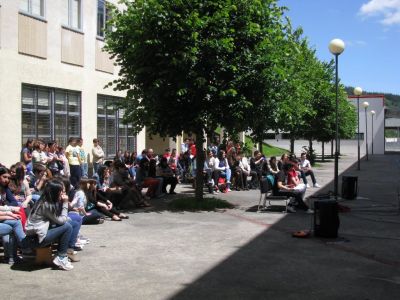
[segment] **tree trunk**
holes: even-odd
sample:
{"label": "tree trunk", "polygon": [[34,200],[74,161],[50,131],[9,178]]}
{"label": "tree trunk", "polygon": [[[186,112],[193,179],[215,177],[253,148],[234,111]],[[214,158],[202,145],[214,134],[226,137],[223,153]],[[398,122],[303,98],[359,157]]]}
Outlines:
{"label": "tree trunk", "polygon": [[196,176],[195,197],[197,201],[202,201],[203,199],[203,192],[204,180],[203,173],[205,157],[203,146],[203,132],[201,131],[196,133]]}
{"label": "tree trunk", "polygon": [[326,161],[325,160],[325,156],[324,158],[325,154],[325,142],[322,142],[322,162]]}
{"label": "tree trunk", "polygon": [[259,150],[263,155],[263,142],[262,139],[259,143]]}
{"label": "tree trunk", "polygon": [[310,161],[311,165],[314,165],[315,163],[315,157],[313,147],[313,142],[310,138],[309,143],[309,151]]}
{"label": "tree trunk", "polygon": [[331,141],[331,157],[332,159],[334,155],[333,154],[333,148],[334,150],[333,143],[333,138]]}
{"label": "tree trunk", "polygon": [[295,140],[293,136],[291,136],[290,139],[290,152],[293,153],[294,153],[294,146]]}

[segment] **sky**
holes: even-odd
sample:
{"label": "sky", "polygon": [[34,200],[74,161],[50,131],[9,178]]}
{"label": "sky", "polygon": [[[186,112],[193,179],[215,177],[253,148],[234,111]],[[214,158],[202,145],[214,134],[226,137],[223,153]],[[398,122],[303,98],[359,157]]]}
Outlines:
{"label": "sky", "polygon": [[341,38],[345,43],[345,50],[339,57],[339,76],[343,84],[347,86],[359,86],[364,90],[370,92],[400,94],[400,0],[278,0],[279,6],[285,6],[289,9],[285,14],[291,19],[293,27],[302,27],[304,31],[304,36],[308,38],[310,46],[315,49],[319,60],[328,61],[334,58],[328,48],[329,42],[335,38]]}

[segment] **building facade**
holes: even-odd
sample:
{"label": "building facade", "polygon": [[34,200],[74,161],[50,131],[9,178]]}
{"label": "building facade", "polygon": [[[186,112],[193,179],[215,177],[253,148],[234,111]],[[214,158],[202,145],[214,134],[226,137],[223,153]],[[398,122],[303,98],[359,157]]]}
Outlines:
{"label": "building facade", "polygon": [[144,131],[137,135],[132,134],[128,125],[122,124],[123,111],[115,108],[115,103],[122,100],[126,94],[104,87],[117,77],[118,69],[107,53],[102,51],[104,43],[104,29],[108,14],[105,0],[0,0],[0,117],[1,123],[0,140],[0,162],[8,166],[18,161],[20,148],[28,138],[41,138],[45,140],[56,140],[61,146],[66,146],[68,137],[82,137],[87,151],[91,148],[93,138],[98,136],[107,155],[111,157],[116,154],[117,149],[135,151],[140,151],[147,146]]}

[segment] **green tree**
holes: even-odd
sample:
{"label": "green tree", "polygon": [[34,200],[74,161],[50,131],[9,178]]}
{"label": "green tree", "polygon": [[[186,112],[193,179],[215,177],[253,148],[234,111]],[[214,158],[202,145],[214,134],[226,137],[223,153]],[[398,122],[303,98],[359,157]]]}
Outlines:
{"label": "green tree", "polygon": [[196,134],[197,164],[197,179],[196,198],[203,199],[202,187],[203,183],[202,169],[204,161],[203,138],[204,134],[209,134],[220,125],[230,132],[246,129],[249,110],[258,105],[264,90],[264,82],[258,78],[267,68],[264,58],[279,27],[283,10],[272,0],[139,0],[133,1],[123,0],[124,10],[112,9],[111,29],[106,34],[106,48],[113,56],[120,67],[119,78],[113,82],[114,89],[128,91],[124,107],[126,108],[125,121],[133,124],[133,128],[138,133],[144,126],[151,135],[157,133],[163,136],[177,136],[183,131]]}

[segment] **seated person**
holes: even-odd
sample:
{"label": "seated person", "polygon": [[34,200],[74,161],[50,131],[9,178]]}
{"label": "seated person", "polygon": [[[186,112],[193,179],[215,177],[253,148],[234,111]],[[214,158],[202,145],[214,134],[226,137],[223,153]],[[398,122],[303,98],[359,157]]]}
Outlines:
{"label": "seated person", "polygon": [[270,173],[274,175],[278,173],[279,171],[277,163],[277,160],[275,156],[272,156],[269,161],[269,169]]}
{"label": "seated person", "polygon": [[6,263],[13,264],[16,262],[19,262],[20,258],[17,254],[17,242],[19,245],[25,237],[21,221],[21,217],[19,213],[19,208],[15,207],[5,206],[0,206],[0,237],[2,240],[4,251],[4,259]]}
{"label": "seated person", "polygon": [[71,209],[71,213],[79,214],[82,218],[82,224],[100,224],[104,223],[104,215],[97,210],[96,209],[95,204],[89,201],[91,191],[90,188],[90,180],[88,179],[81,178],[78,189],[75,193],[74,197],[70,204]]}
{"label": "seated person", "polygon": [[166,157],[162,157],[158,166],[157,167],[156,174],[158,177],[162,177],[163,179],[162,193],[167,193],[167,192],[166,188],[169,183],[170,187],[169,194],[177,194],[174,190],[178,182],[178,180],[173,171],[170,167],[169,168],[168,162]]}
{"label": "seated person", "polygon": [[230,167],[229,166],[225,151],[224,150],[220,150],[217,157],[215,158],[214,171],[213,170],[214,178],[214,183],[218,184],[219,180],[220,177],[225,178],[226,178],[226,183],[227,191],[231,191],[230,187],[231,171]]}
{"label": "seated person", "polygon": [[[283,165],[282,170],[277,173],[275,177],[275,183],[273,187],[273,195],[278,196],[282,196],[293,197],[295,201],[291,201],[288,206],[288,211],[292,212],[296,212],[294,206],[296,205],[301,208],[305,209],[308,213],[312,213],[314,211],[310,210],[303,200],[304,196],[304,191],[300,190],[300,191],[295,188],[297,187],[292,184],[287,184],[286,177],[291,169],[293,170],[293,165],[288,163]],[[293,176],[297,178],[297,175]]]}
{"label": "seated person", "polygon": [[256,150],[253,154],[254,155],[250,160],[250,164],[251,170],[256,172],[258,178],[258,182],[262,177],[263,167],[266,161],[265,157],[264,157],[260,151]]}
{"label": "seated person", "polygon": [[306,155],[306,153],[301,153],[301,156],[299,164],[300,169],[301,177],[303,180],[304,184],[308,187],[310,187],[310,185],[309,185],[306,177],[309,176],[311,177],[313,183],[313,187],[317,188],[321,187],[320,186],[317,182],[313,171],[309,160],[307,160]]}
{"label": "seated person", "polygon": [[257,180],[258,179],[257,175],[258,175],[256,171],[255,170],[251,170],[251,167],[246,157],[240,153],[238,155],[240,159],[239,162],[239,167],[241,168],[242,172],[243,182],[245,186],[246,189],[247,187],[247,177],[251,175],[250,188],[257,188],[258,185]]}
{"label": "seated person", "polygon": [[73,266],[70,262],[67,256],[70,249],[69,248],[74,239],[76,238],[78,222],[69,221],[68,214],[68,197],[65,193],[65,188],[63,183],[58,180],[50,180],[46,185],[43,191],[41,198],[36,202],[28,219],[26,229],[26,238],[22,241],[23,247],[27,247],[34,248],[47,246],[54,242],[58,242],[58,250],[53,262],[58,267],[65,270],[72,270]]}

